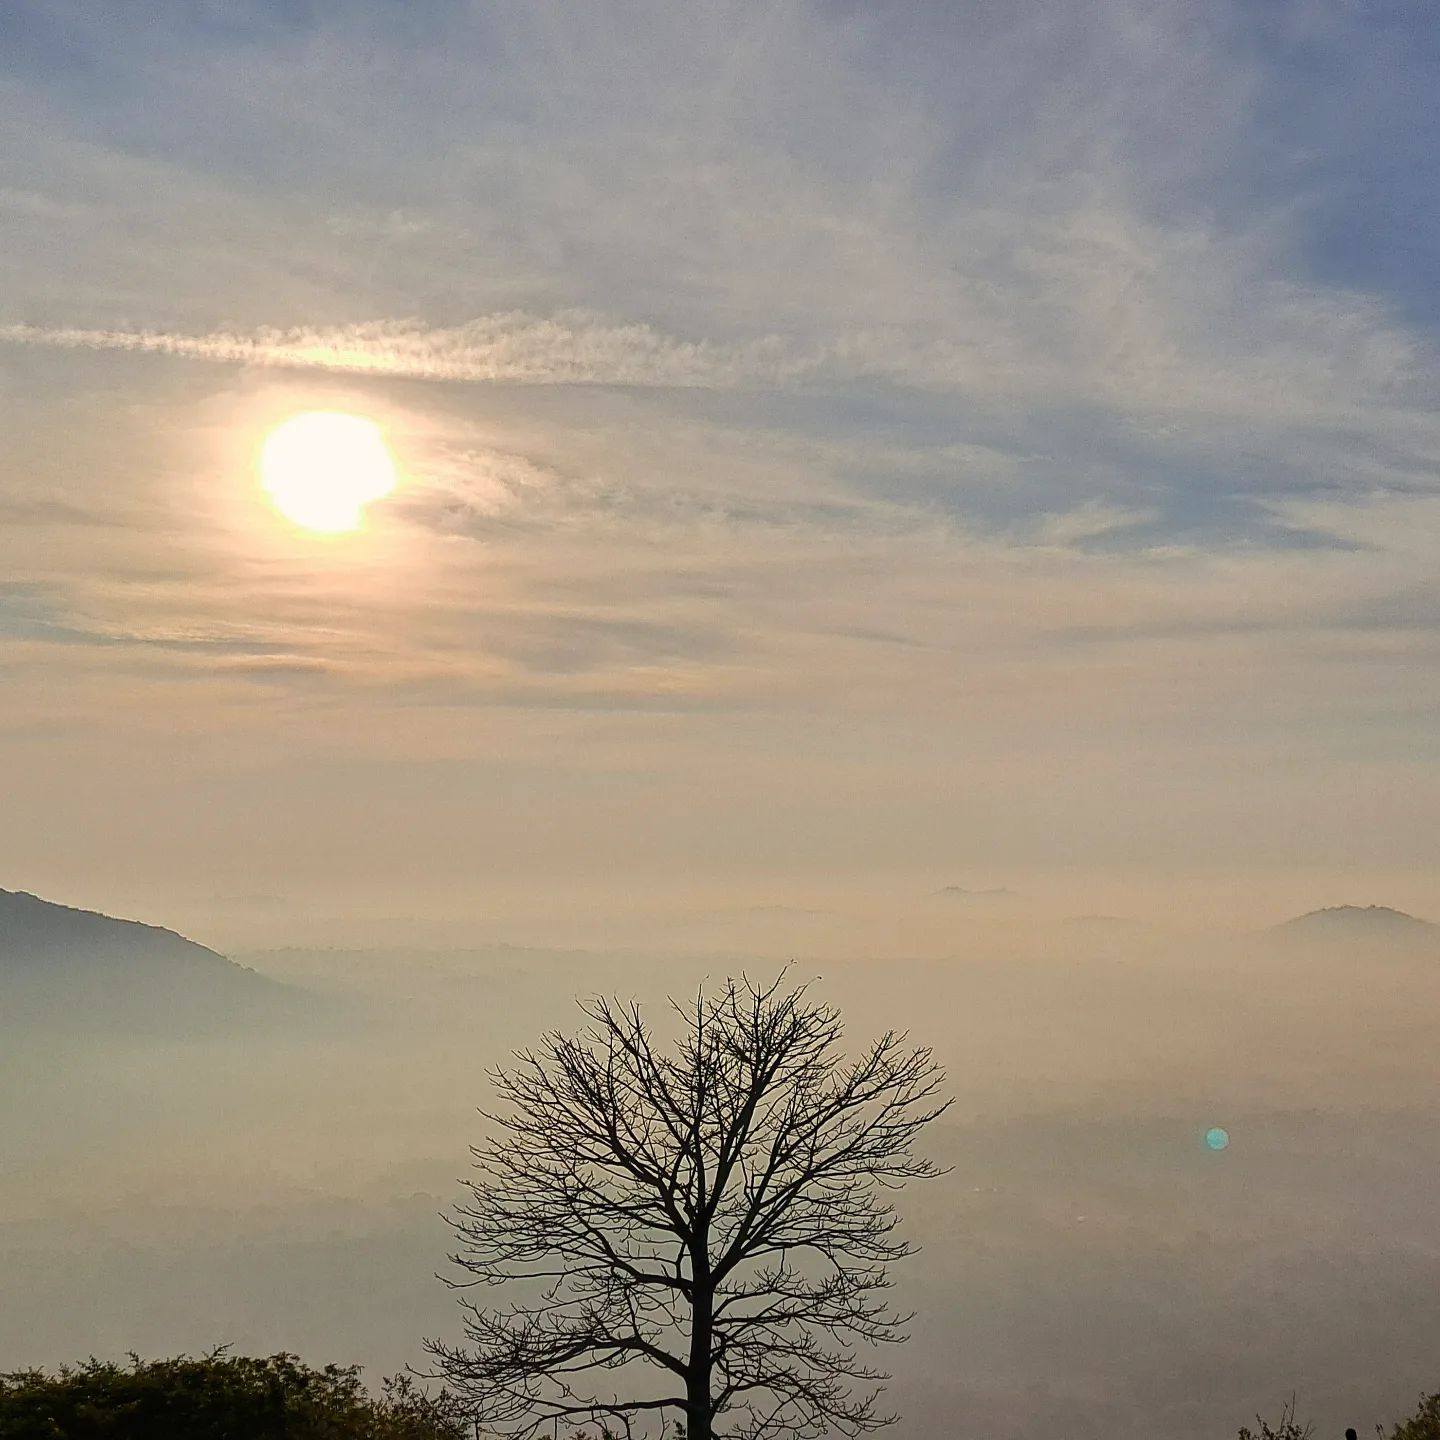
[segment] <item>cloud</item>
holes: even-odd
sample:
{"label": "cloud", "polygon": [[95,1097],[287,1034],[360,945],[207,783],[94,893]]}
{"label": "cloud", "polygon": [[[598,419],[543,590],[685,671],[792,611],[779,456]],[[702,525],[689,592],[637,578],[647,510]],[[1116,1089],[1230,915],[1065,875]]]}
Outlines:
{"label": "cloud", "polygon": [[1339,497],[1322,495],[1271,499],[1265,502],[1266,508],[1282,526],[1304,535],[1330,539],[1340,545],[1383,553],[1404,561],[1434,562],[1440,549],[1440,494],[1399,494],[1380,492]]}
{"label": "cloud", "polygon": [[1044,515],[1036,528],[1036,539],[1042,544],[1065,546],[1096,539],[1153,521],[1158,512],[1123,508],[1095,500],[1091,500],[1070,511]]}
{"label": "cloud", "polygon": [[1025,245],[990,282],[995,294],[980,310],[969,304],[949,316],[957,337],[921,323],[906,329],[845,329],[807,340],[773,331],[743,341],[678,338],[649,324],[583,311],[497,313],[447,327],[406,320],[197,333],[0,323],[0,344],[154,354],[234,365],[448,382],[716,389],[835,387],[877,382],[928,391],[1097,404],[1136,414],[1171,411],[1196,417],[1246,415],[1269,424],[1356,415],[1374,404],[1421,413],[1440,376],[1440,363],[1372,301],[1233,272],[1234,256],[1216,239],[1140,229],[1132,218],[1104,212],[1052,223],[1013,219]]}
{"label": "cloud", "polygon": [[667,387],[729,387],[774,382],[804,374],[805,362],[786,359],[778,341],[763,341],[738,349],[705,342],[684,342],[663,336],[647,325],[614,323],[580,313],[543,318],[517,313],[481,318],[456,327],[427,328],[411,322],[380,322],[337,328],[264,328],[252,333],[177,334],[161,332],[38,327],[13,324],[0,326],[0,343],[73,349],[129,351],[248,366],[443,381]]}

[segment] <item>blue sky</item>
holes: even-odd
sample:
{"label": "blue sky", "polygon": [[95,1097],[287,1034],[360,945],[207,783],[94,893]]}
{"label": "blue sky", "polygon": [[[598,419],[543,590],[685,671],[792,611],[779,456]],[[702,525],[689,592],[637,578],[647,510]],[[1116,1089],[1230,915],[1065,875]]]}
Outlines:
{"label": "blue sky", "polygon": [[[1256,5],[1103,1],[1097,5],[153,5],[137,20],[100,4],[14,4],[0,23],[0,385],[0,568],[1,743],[28,776],[30,832],[0,858],[36,885],[199,911],[206,893],[265,893],[342,909],[353,886],[465,917],[480,862],[500,897],[539,905],[557,875],[579,893],[800,899],[838,884],[894,899],[949,883],[1016,888],[1063,909],[1104,885],[1117,908],[1326,899],[1350,877],[1422,910],[1435,895],[1440,521],[1436,259],[1440,28],[1424,6],[1339,0]],[[318,550],[255,508],[252,455],[265,428],[293,411],[327,406],[373,415],[392,437],[405,483],[354,544]],[[60,841],[121,802],[115,772],[147,774],[168,819],[208,785],[211,817],[182,845],[153,826],[117,872],[103,846]],[[277,830],[294,823],[287,798],[333,766],[377,798],[370,844],[307,816],[304,854],[232,821],[270,793]],[[465,843],[381,775],[420,764],[496,801]],[[196,835],[237,878],[217,885],[201,874]],[[533,771],[525,798],[494,778]]]}

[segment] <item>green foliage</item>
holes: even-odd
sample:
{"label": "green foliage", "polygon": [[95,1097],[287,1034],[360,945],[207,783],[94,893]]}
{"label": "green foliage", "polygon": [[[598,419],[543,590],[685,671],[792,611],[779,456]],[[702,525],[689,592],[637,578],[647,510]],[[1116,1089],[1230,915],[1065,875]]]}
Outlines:
{"label": "green foliage", "polygon": [[[1440,1392],[1427,1396],[1422,1396],[1419,1409],[1414,1416],[1397,1424],[1390,1433],[1389,1440],[1440,1440]],[[1308,1440],[1313,1434],[1313,1427],[1297,1423],[1294,1399],[1282,1410],[1278,1425],[1273,1425],[1257,1416],[1258,1431],[1245,1427],[1240,1430],[1238,1440]],[[1375,1425],[1375,1434],[1384,1440],[1385,1433],[1383,1426]]]}
{"label": "green foliage", "polygon": [[218,1351],[205,1356],[144,1362],[132,1354],[128,1366],[93,1360],[52,1373],[36,1370],[0,1374],[0,1435],[6,1440],[461,1440],[470,1434],[451,1399],[426,1395],[405,1376],[387,1380],[378,1398],[361,1385],[359,1367],[309,1368],[289,1353],[263,1358],[237,1357]]}
{"label": "green foliage", "polygon": [[1391,1440],[1440,1440],[1440,1392],[1421,1398],[1419,1410],[1412,1418],[1397,1425],[1391,1434]]}

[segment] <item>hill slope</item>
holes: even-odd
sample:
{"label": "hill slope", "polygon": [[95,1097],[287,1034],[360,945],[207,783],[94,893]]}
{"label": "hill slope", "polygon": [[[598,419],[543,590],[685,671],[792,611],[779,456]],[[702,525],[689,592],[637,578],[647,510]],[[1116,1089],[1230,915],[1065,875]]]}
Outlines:
{"label": "hill slope", "polygon": [[283,1015],[307,998],[169,930],[49,902],[27,893],[0,890],[0,1028],[96,1029],[182,1033],[195,1029],[210,1030]]}

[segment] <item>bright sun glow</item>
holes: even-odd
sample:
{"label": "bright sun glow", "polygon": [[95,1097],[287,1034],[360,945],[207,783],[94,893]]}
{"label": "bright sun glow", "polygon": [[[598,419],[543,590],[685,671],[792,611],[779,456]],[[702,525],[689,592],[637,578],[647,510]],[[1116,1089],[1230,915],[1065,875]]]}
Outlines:
{"label": "bright sun glow", "polygon": [[277,510],[294,524],[319,533],[342,533],[359,529],[366,506],[390,493],[396,485],[395,464],[377,424],[342,412],[303,412],[277,426],[265,439],[258,462],[263,490]]}

